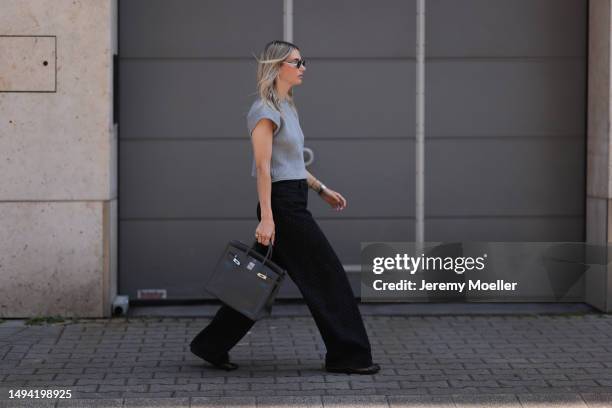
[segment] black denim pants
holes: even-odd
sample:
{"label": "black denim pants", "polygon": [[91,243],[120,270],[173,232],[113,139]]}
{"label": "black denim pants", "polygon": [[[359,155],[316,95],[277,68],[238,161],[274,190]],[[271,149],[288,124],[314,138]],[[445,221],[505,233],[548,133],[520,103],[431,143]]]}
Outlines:
{"label": "black denim pants", "polygon": [[[277,181],[272,183],[271,203],[275,228],[275,238],[272,260],[285,269],[290,277],[299,289],[312,315],[326,346],[325,364],[329,367],[365,367],[372,364],[371,347],[356,300],[342,264],[322,231],[307,208],[308,190],[306,179]],[[192,344],[216,360],[225,361],[229,359],[229,350],[245,335],[255,322],[224,304],[219,309],[211,322],[192,340]],[[267,246],[257,243],[255,249],[265,255]],[[257,218],[261,221],[261,207],[257,203]]]}

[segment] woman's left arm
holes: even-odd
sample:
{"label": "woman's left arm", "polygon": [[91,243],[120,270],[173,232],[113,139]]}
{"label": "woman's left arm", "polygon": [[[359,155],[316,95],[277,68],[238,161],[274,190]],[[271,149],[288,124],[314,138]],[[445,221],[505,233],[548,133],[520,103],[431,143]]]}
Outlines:
{"label": "woman's left arm", "polygon": [[330,206],[338,211],[343,209],[347,206],[347,202],[345,198],[339,193],[333,190],[326,186],[322,183],[313,175],[307,170],[307,183],[309,187],[319,194]]}

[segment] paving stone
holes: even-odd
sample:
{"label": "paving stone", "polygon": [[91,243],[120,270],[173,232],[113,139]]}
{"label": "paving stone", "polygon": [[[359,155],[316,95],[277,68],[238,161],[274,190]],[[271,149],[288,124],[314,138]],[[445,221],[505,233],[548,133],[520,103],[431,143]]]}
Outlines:
{"label": "paving stone", "polygon": [[451,397],[443,396],[437,396],[421,395],[417,396],[399,395],[388,395],[387,400],[390,408],[455,408],[455,405]]}
{"label": "paving stone", "polygon": [[371,408],[388,408],[389,405],[385,396],[324,396],[322,397],[324,408],[360,408],[364,407]]}
{"label": "paving stone", "polygon": [[117,399],[63,399],[58,401],[57,408],[119,408],[123,406],[123,398]]}
{"label": "paving stone", "polygon": [[251,408],[256,408],[256,397],[191,397],[191,408],[223,408],[228,407]]}
{"label": "paving stone", "polygon": [[518,396],[519,401],[525,406],[537,408],[588,408],[582,397],[578,394],[571,394],[551,393],[549,394],[527,394]]}
{"label": "paving stone", "polygon": [[56,407],[56,400],[27,399],[20,399],[18,400],[0,400],[0,408],[5,408],[26,407]]}
{"label": "paving stone", "polygon": [[[241,368],[230,372],[215,369],[189,353],[188,341],[211,320],[203,318],[125,319],[83,319],[74,324],[36,327],[20,326],[0,333],[0,384],[4,387],[20,388],[71,387],[75,399],[103,400],[108,398],[167,397],[199,398],[243,395],[247,397],[382,397],[391,395],[414,398],[415,404],[419,397],[441,398],[441,403],[449,402],[448,398],[481,396],[488,398],[478,403],[520,403],[517,396],[532,396],[542,399],[548,395],[567,394],[584,397],[584,403],[607,404],[606,395],[612,394],[612,348],[608,344],[612,334],[612,317],[586,314],[569,319],[556,316],[404,316],[365,315],[364,321],[372,343],[374,358],[383,368],[377,375],[365,376],[326,373],[323,369],[325,346],[311,317],[296,316],[265,318],[248,333],[230,353]],[[513,400],[500,399],[499,395],[514,396]],[[0,400],[7,400],[4,392]]]}
{"label": "paving stone", "polygon": [[494,395],[453,395],[453,400],[458,408],[462,407],[477,408],[520,408],[521,404],[515,395],[509,394],[498,394]]}
{"label": "paving stone", "polygon": [[190,404],[189,398],[170,398],[159,397],[155,398],[125,398],[123,407],[153,407],[184,408],[189,408]]}
{"label": "paving stone", "polygon": [[257,407],[276,408],[323,408],[321,397],[317,396],[277,396],[273,397],[257,397]]}
{"label": "paving stone", "polygon": [[582,393],[581,396],[583,400],[589,408],[605,408],[612,407],[612,392],[608,393]]}

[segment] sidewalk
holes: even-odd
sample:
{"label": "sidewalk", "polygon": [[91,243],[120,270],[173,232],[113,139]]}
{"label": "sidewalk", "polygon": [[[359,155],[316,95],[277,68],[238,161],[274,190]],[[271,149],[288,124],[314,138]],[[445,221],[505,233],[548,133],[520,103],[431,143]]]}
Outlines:
{"label": "sidewalk", "polygon": [[[72,399],[56,400],[21,400],[27,406],[143,406],[220,407],[230,406],[345,407],[536,407],[612,407],[612,316],[589,311],[586,305],[510,304],[380,305],[360,304],[373,349],[374,359],[383,369],[374,376],[332,374],[322,370],[325,348],[312,318],[304,305],[275,305],[274,316],[257,322],[249,333],[230,352],[231,360],[240,365],[239,369],[229,372],[215,369],[187,351],[189,340],[207,323],[218,306],[135,309],[128,318],[68,320],[64,323],[29,325],[23,320],[7,320],[0,324],[0,406],[20,406],[15,399],[9,399],[9,389],[71,389]],[[184,317],[141,317],[137,315],[165,313]],[[574,312],[563,316],[532,313],[557,313],[564,310]]]}

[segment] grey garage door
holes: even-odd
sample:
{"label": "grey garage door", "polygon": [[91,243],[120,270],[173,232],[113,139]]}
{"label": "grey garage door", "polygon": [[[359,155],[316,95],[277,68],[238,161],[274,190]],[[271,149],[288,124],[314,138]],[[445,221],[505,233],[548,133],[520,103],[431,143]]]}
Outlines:
{"label": "grey garage door", "polygon": [[[426,134],[425,237],[427,241],[584,241],[586,41],[587,3],[580,0],[426,0]],[[119,166],[120,292],[136,299],[138,289],[165,289],[169,299],[208,299],[202,285],[226,242],[233,237],[249,243],[256,225],[257,190],[250,173],[251,147],[244,118],[254,96],[255,64],[252,55],[272,39],[283,39],[283,1],[120,0],[120,127]],[[305,82],[294,91],[307,144],[316,157],[309,170],[348,199],[348,208],[337,214],[311,192],[308,205],[345,265],[358,265],[361,241],[414,241],[415,189],[415,59],[416,1],[393,0],[299,1],[293,2],[294,39],[309,62]],[[301,297],[296,287],[288,280],[279,297]],[[355,291],[359,295],[358,274],[348,269]]]}

